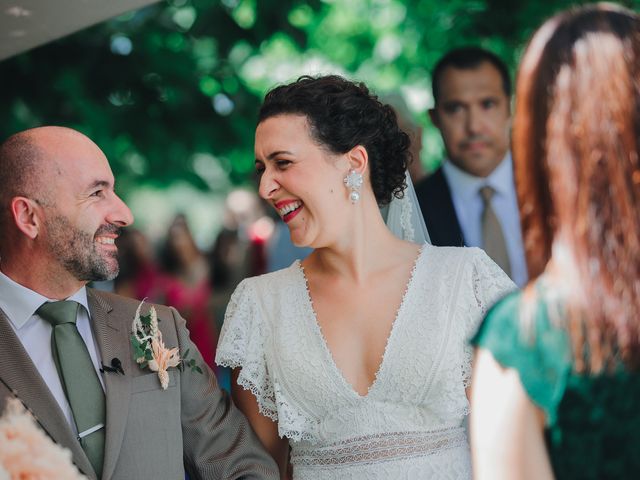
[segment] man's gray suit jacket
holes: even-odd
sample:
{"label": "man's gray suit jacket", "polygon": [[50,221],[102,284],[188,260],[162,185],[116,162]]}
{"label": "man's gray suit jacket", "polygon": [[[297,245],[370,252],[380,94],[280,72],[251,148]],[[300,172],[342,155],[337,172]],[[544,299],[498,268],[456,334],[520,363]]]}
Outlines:
{"label": "man's gray suit jacket", "polygon": [[[182,355],[189,349],[190,355],[203,369],[204,374],[176,368],[169,369],[170,382],[167,390],[162,390],[157,374],[141,367],[134,361],[130,339],[131,326],[139,301],[89,289],[88,295],[93,333],[104,364],[109,365],[113,358],[120,359],[124,373],[108,372],[103,373],[106,393],[106,442],[102,480],[183,480],[186,470],[191,480],[206,479],[279,479],[276,463],[264,450],[246,419],[218,386],[212,371],[206,367],[195,346],[189,338],[185,322],[175,309],[156,305],[160,327],[165,345],[169,348],[177,346]],[[72,452],[74,464],[90,479],[96,479],[96,475],[57,403],[13,331],[5,314],[0,309],[0,409],[4,409],[7,398],[16,395],[31,410],[40,425],[52,439]]]}

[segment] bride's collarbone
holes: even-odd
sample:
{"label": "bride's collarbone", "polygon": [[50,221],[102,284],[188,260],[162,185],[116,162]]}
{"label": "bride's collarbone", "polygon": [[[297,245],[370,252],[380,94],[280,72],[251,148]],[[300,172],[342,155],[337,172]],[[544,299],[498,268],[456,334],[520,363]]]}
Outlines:
{"label": "bride's collarbone", "polygon": [[414,271],[414,264],[403,262],[392,267],[371,275],[363,281],[359,282],[337,275],[320,274],[313,272],[307,272],[307,282],[312,303],[319,323],[339,324],[354,327],[361,325],[367,328],[377,325],[387,325],[393,322],[411,281]]}
{"label": "bride's collarbone", "polygon": [[310,293],[319,321],[345,324],[356,326],[360,324],[383,323],[385,318],[394,317],[395,312],[401,301],[404,291],[404,287],[400,288],[393,286],[386,285],[381,281],[368,282],[368,284],[359,286],[349,282],[339,281],[334,283],[324,282],[314,288],[310,285]]}

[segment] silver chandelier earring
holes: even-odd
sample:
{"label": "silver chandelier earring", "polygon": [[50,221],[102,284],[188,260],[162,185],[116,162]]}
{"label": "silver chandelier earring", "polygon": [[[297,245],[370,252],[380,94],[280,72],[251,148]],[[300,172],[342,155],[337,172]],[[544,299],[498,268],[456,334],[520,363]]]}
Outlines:
{"label": "silver chandelier earring", "polygon": [[358,172],[354,170],[350,170],[349,174],[344,178],[344,183],[347,188],[350,189],[350,193],[349,197],[353,205],[358,202],[360,198],[360,189],[363,183],[363,176]]}

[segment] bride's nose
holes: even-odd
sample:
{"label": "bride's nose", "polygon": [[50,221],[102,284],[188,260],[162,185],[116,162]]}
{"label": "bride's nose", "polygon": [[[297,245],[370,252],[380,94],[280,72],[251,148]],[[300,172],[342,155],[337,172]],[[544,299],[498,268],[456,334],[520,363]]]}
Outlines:
{"label": "bride's nose", "polygon": [[261,176],[259,186],[259,194],[262,198],[266,200],[270,199],[273,195],[278,190],[280,186],[272,173],[268,169],[263,172]]}

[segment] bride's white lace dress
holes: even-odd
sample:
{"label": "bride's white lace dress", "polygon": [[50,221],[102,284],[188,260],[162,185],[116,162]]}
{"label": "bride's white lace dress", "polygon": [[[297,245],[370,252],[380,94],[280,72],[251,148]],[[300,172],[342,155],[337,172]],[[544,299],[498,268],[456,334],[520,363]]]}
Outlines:
{"label": "bride's white lace dress", "polygon": [[419,255],[394,322],[376,378],[366,396],[360,396],[344,378],[334,362],[316,319],[303,272],[299,261],[284,270],[244,280],[238,287],[229,304],[215,360],[220,365],[242,368],[238,382],[256,396],[261,412],[278,423],[279,434],[290,440],[294,479],[471,479],[468,443],[461,422],[469,410],[465,390],[469,380],[471,351],[466,341],[488,308],[499,298],[516,287],[481,249],[425,246]]}

